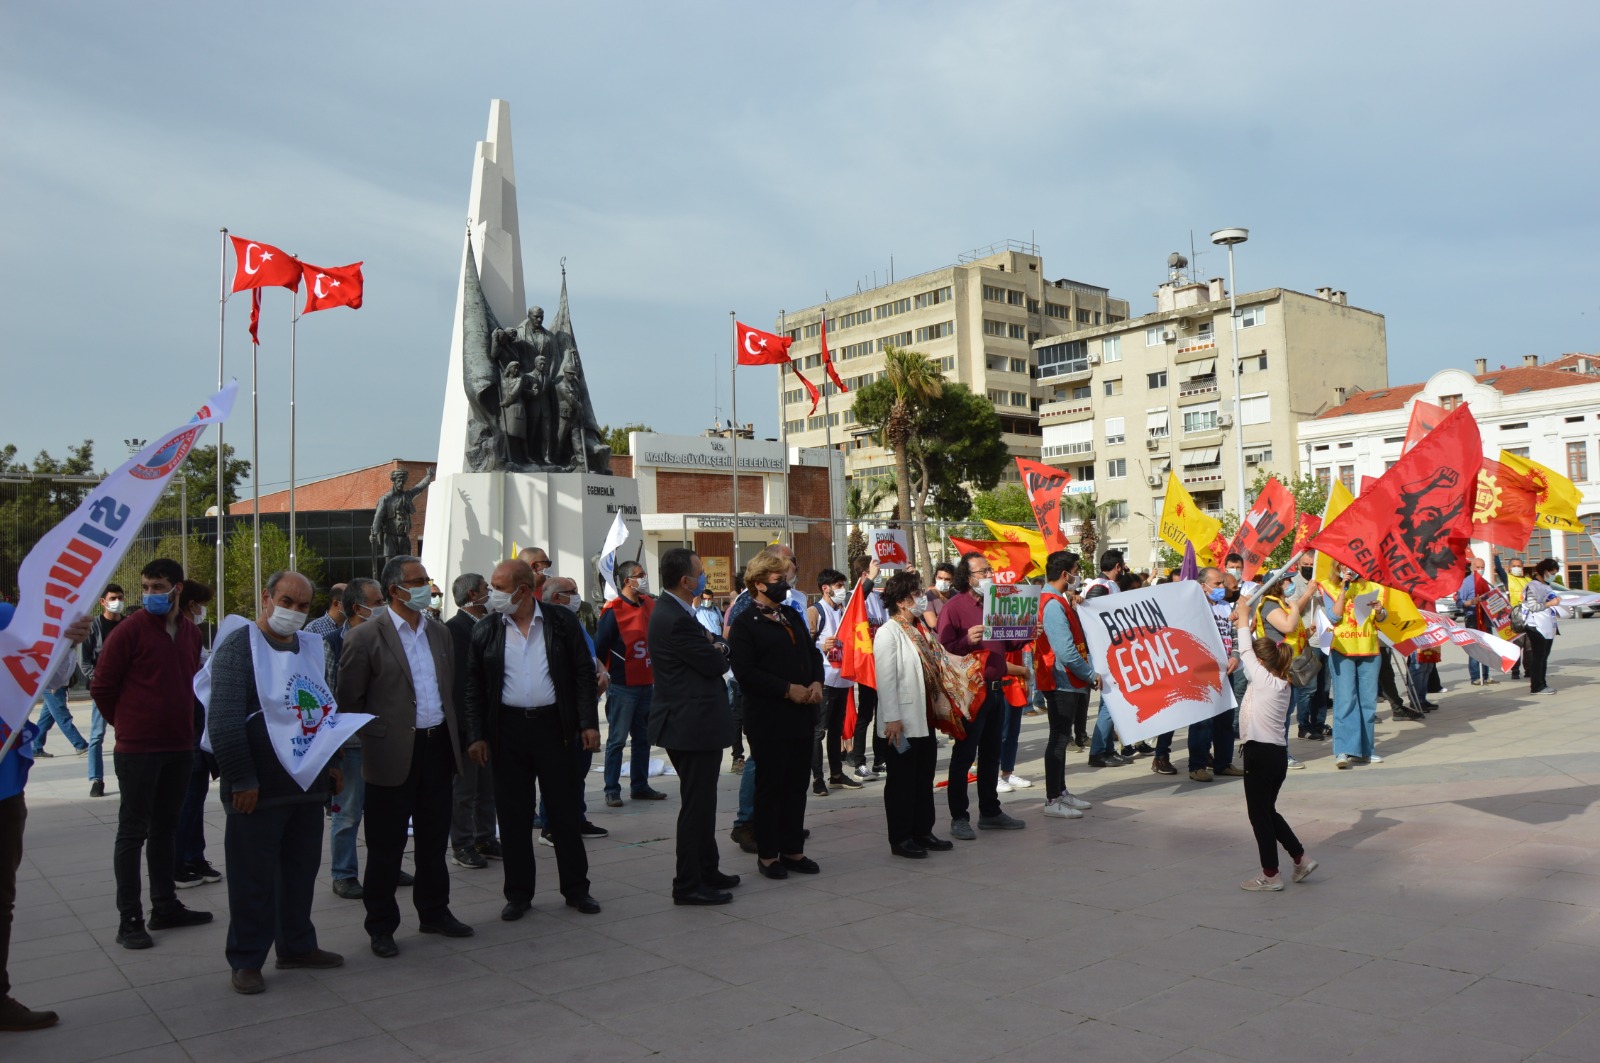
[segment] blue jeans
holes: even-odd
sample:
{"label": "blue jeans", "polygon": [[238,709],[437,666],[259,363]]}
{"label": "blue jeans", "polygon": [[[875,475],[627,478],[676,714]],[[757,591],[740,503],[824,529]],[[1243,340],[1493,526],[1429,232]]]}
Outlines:
{"label": "blue jeans", "polygon": [[348,879],[359,880],[359,868],[356,850],[365,797],[364,781],[362,777],[362,750],[358,744],[344,749],[342,753],[342,769],[345,787],[332,797],[332,829],[330,835],[331,868],[333,880]]}
{"label": "blue jeans", "polygon": [[[1189,768],[1191,772],[1208,766],[1217,771],[1230,766],[1234,749],[1233,710],[1228,709],[1207,720],[1191,724],[1187,732],[1187,744],[1189,756]],[[1212,758],[1208,765],[1208,755]]]}
{"label": "blue jeans", "polygon": [[[1291,686],[1291,710],[1286,716],[1285,736],[1287,741],[1289,720],[1293,717],[1298,727],[1310,730],[1313,726],[1311,718],[1315,689],[1315,684],[1301,687]],[[1315,725],[1319,729],[1321,725],[1320,719]]]}
{"label": "blue jeans", "polygon": [[96,706],[91,705],[91,727],[88,742],[88,772],[87,776],[90,781],[103,781],[104,777],[103,746],[106,729],[106,722]]}
{"label": "blue jeans", "polygon": [[1002,776],[1014,773],[1019,745],[1021,722],[1028,705],[1013,706],[1005,702],[1002,725],[1000,771]]}
{"label": "blue jeans", "polygon": [[733,826],[737,827],[747,824],[753,819],[755,799],[755,779],[756,763],[752,755],[747,753],[739,790],[739,806]]}
{"label": "blue jeans", "polygon": [[1418,659],[1418,655],[1414,654],[1408,659],[1408,666],[1415,695],[1419,703],[1426,702],[1429,683],[1430,671],[1433,666],[1431,662],[1423,662]]}
{"label": "blue jeans", "polygon": [[1116,751],[1112,739],[1114,722],[1102,696],[1100,700],[1090,748],[1090,756],[1102,756]]}
{"label": "blue jeans", "polygon": [[[85,750],[88,744],[74,724],[67,705],[66,688],[53,689],[44,691],[42,697],[41,724],[46,719],[52,719],[75,750]],[[44,741],[44,732],[42,728],[35,745],[35,753],[43,749]]]}
{"label": "blue jeans", "polygon": [[607,797],[620,797],[620,776],[623,748],[631,737],[632,744],[630,764],[630,791],[637,795],[649,791],[649,763],[650,743],[648,733],[648,721],[653,695],[653,686],[612,685],[607,692],[606,709],[608,732],[604,755],[604,792]]}
{"label": "blue jeans", "polygon": [[1373,755],[1376,706],[1380,660],[1378,656],[1347,656],[1335,650],[1330,653],[1329,664],[1334,709],[1333,720],[1333,752],[1367,760]]}
{"label": "blue jeans", "polygon": [[[582,749],[581,737],[575,740],[573,750],[573,768],[577,785],[577,806],[580,823],[586,822],[587,804],[584,796],[588,775],[592,768],[593,753]],[[539,829],[543,829],[543,824],[547,822],[544,796],[541,788],[537,808],[536,817],[540,825]]]}
{"label": "blue jeans", "polygon": [[1169,731],[1158,736],[1155,746],[1155,751],[1153,755],[1158,758],[1165,757],[1170,757],[1175,732]]}
{"label": "blue jeans", "polygon": [[204,828],[204,816],[211,778],[206,754],[197,748],[194,757],[194,764],[190,771],[184,803],[181,810],[176,838],[175,858],[177,867],[182,868],[186,865],[200,865],[206,863]]}

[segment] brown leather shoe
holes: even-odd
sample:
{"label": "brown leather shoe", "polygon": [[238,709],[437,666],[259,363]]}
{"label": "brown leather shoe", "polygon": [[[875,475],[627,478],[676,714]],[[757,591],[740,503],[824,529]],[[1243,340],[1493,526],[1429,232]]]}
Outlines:
{"label": "brown leather shoe", "polygon": [[1212,781],[1213,777],[1211,769],[1203,767],[1190,772],[1189,776],[1192,781],[1203,782],[1207,782]]}
{"label": "brown leather shoe", "polygon": [[265,988],[262,975],[260,969],[238,969],[231,972],[231,986],[235,992],[244,995],[255,995],[263,992]]}
{"label": "brown leather shoe", "polygon": [[279,970],[296,969],[330,969],[343,966],[344,959],[343,955],[320,949],[308,953],[294,956],[279,956],[274,965]]}
{"label": "brown leather shoe", "polygon": [[1216,776],[1238,777],[1242,777],[1246,775],[1245,770],[1237,766],[1231,764],[1216,771]]}
{"label": "brown leather shoe", "polygon": [[0,1032],[24,1032],[48,1028],[56,1024],[59,1018],[55,1011],[37,1011],[26,1007],[13,998],[7,996],[0,1000]]}

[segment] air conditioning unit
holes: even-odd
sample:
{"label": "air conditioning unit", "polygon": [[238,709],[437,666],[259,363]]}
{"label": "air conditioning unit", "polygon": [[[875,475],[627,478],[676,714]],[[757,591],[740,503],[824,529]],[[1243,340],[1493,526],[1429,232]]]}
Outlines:
{"label": "air conditioning unit", "polygon": [[1253,454],[1247,453],[1244,460],[1246,465],[1259,465],[1263,457],[1258,453]]}
{"label": "air conditioning unit", "polygon": [[1218,428],[1230,428],[1233,424],[1233,417],[1231,413],[1222,412],[1218,414],[1216,420],[1216,424]]}
{"label": "air conditioning unit", "polygon": [[1177,319],[1176,323],[1181,330],[1188,331],[1192,326],[1192,319],[1188,317],[1181,317]]}
{"label": "air conditioning unit", "polygon": [[1154,437],[1148,437],[1146,440],[1146,446],[1148,450],[1155,450],[1159,448],[1160,444],[1160,440]]}
{"label": "air conditioning unit", "polygon": [[1092,354],[1087,355],[1087,364],[1090,366],[1096,366],[1100,364],[1101,360],[1101,356],[1098,354]]}
{"label": "air conditioning unit", "polygon": [[1163,479],[1159,476],[1154,474],[1149,474],[1145,479],[1148,486],[1153,487],[1157,487],[1161,485]]}
{"label": "air conditioning unit", "polygon": [[1177,333],[1173,330],[1169,329],[1163,331],[1162,336],[1163,341],[1169,343],[1176,342],[1177,338]]}

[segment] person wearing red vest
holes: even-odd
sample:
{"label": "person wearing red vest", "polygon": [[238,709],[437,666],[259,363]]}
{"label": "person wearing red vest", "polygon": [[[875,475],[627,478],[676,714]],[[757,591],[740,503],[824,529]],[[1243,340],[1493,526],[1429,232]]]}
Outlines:
{"label": "person wearing red vest", "polygon": [[1051,818],[1078,819],[1092,805],[1069,794],[1066,784],[1065,765],[1074,719],[1086,709],[1090,689],[1098,686],[1098,680],[1087,658],[1088,648],[1074,602],[1066,588],[1077,579],[1080,559],[1076,553],[1066,550],[1049,553],[1046,563],[1046,584],[1040,595],[1041,632],[1037,638],[1034,653],[1035,683],[1046,699],[1050,734],[1045,751],[1046,799],[1044,815]]}
{"label": "person wearing red vest", "polygon": [[645,592],[648,580],[643,566],[635,561],[618,562],[616,574],[619,596],[604,606],[595,637],[595,657],[607,667],[611,682],[606,697],[607,739],[604,757],[604,791],[607,807],[621,807],[620,772],[624,745],[631,739],[630,795],[633,800],[664,800],[667,795],[649,786],[649,751],[648,722],[652,701],[654,679],[647,638],[648,627],[656,600]]}

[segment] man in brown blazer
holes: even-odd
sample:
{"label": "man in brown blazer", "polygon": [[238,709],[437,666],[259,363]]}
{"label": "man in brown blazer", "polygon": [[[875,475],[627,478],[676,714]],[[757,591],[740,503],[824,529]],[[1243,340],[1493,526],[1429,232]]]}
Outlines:
{"label": "man in brown blazer", "polygon": [[427,615],[431,594],[429,577],[419,558],[401,555],[386,562],[380,576],[389,607],[348,633],[341,652],[336,698],[342,711],[376,715],[361,731],[365,837],[368,851],[362,894],[367,913],[365,923],[374,954],[385,959],[399,954],[393,936],[401,922],[396,890],[410,822],[414,837],[415,884],[412,890],[421,932],[470,937],[474,930],[455,918],[449,909],[449,879],[445,861],[451,815],[453,778],[462,769],[458,709],[454,702],[453,657],[447,629]]}

